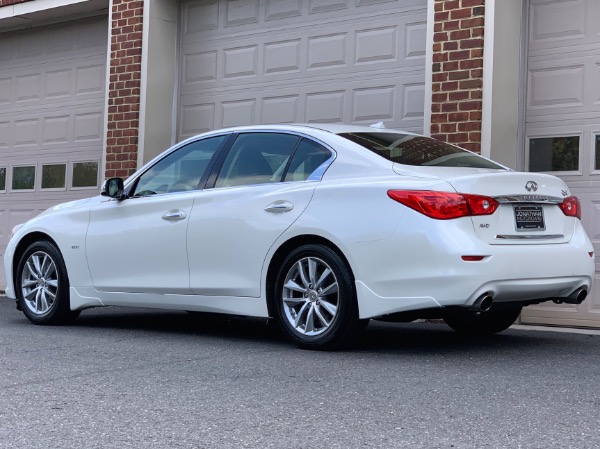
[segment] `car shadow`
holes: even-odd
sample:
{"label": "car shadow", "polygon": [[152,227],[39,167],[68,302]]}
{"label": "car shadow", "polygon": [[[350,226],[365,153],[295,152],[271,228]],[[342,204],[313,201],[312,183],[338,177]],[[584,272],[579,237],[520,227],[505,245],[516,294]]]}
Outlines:
{"label": "car shadow", "polygon": [[[401,353],[405,355],[464,353],[514,353],[520,356],[529,353],[539,354],[539,350],[553,352],[558,346],[563,350],[580,344],[561,333],[510,329],[500,334],[484,337],[476,337],[464,336],[453,331],[442,322],[386,323],[371,321],[365,333],[353,347],[344,351],[352,353]],[[294,346],[285,339],[276,322],[262,318],[253,318],[225,315],[141,309],[129,309],[115,307],[84,311],[73,326],[80,328],[100,328],[144,331],[154,333],[163,333],[210,338],[225,338],[230,341],[240,340],[284,348]]]}

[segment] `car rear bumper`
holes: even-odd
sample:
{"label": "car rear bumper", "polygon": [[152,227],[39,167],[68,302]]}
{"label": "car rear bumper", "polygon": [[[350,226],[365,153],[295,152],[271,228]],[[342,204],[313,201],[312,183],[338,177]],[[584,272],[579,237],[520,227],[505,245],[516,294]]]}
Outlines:
{"label": "car rear bumper", "polygon": [[[438,232],[433,233],[398,231],[388,240],[353,245],[350,250],[353,256],[358,299],[361,318],[370,318],[392,313],[438,307],[457,306],[471,307],[482,295],[491,295],[495,302],[525,302],[553,298],[566,298],[577,290],[584,289],[590,292],[595,267],[592,246],[578,221],[571,241],[561,244],[512,245],[490,245],[474,237],[472,225],[466,220],[459,219],[452,222],[435,223],[439,226]],[[463,255],[477,255],[486,256],[480,261],[463,261]]]}

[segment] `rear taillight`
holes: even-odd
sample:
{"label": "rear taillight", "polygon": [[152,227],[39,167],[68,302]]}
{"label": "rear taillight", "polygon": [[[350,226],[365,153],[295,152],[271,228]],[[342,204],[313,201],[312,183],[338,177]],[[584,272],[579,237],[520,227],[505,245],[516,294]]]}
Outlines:
{"label": "rear taillight", "polygon": [[388,190],[388,196],[396,201],[421,213],[429,217],[442,220],[458,218],[467,216],[484,215],[490,215],[494,213],[500,203],[490,197],[477,195],[432,191]]}
{"label": "rear taillight", "polygon": [[578,198],[574,196],[571,196],[564,199],[560,206],[561,209],[566,216],[575,217],[581,220],[581,206]]}

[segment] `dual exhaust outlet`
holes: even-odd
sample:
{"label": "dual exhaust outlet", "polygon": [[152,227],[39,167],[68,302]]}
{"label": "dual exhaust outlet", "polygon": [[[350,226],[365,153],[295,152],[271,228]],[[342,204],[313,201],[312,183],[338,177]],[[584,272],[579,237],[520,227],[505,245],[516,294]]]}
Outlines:
{"label": "dual exhaust outlet", "polygon": [[588,293],[586,289],[580,288],[567,297],[565,298],[552,298],[552,301],[557,304],[573,304],[578,305],[582,303],[587,296]]}
{"label": "dual exhaust outlet", "polygon": [[[580,288],[567,297],[553,298],[547,298],[557,304],[573,304],[578,305],[582,303],[587,296],[588,292],[585,288]],[[480,297],[476,299],[472,306],[469,306],[470,309],[479,312],[485,312],[489,311],[492,307],[494,302],[494,297],[489,293],[483,293]]]}

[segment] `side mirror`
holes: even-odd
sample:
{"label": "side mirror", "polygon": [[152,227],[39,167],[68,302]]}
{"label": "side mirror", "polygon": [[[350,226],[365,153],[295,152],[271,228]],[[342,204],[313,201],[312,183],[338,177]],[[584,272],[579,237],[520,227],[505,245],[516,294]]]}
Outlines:
{"label": "side mirror", "polygon": [[124,182],[122,178],[110,178],[104,182],[101,189],[101,195],[105,196],[119,200],[124,200],[126,197],[124,190]]}

